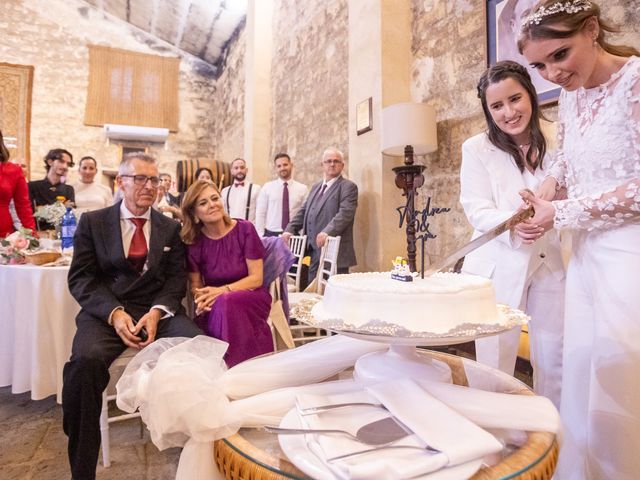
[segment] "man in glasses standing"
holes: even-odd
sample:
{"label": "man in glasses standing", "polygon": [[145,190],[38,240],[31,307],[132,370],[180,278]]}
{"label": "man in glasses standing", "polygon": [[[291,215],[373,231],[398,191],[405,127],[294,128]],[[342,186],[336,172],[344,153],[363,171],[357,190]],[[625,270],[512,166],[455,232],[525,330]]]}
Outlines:
{"label": "man in glasses standing", "polygon": [[328,236],[341,236],[338,258],[338,273],[348,273],[349,267],[356,264],[356,260],[353,242],[353,228],[358,196],[358,189],[355,183],[343,177],[344,161],[342,152],[334,148],[328,148],[323,154],[322,158],[323,180],[313,185],[307,199],[286,228],[283,237],[286,242],[291,235],[295,235],[302,231],[306,234],[311,257],[311,262],[309,270],[309,281],[313,280],[317,274],[320,252]]}
{"label": "man in glasses standing", "polygon": [[185,253],[179,234],[181,225],[152,208],[160,181],[155,159],[143,153],[137,152],[126,155],[119,167],[117,182],[123,194],[123,200],[110,207],[85,213],[81,217],[74,239],[74,254],[68,277],[69,290],[82,308],[76,319],[77,331],[73,341],[72,354],[63,371],[63,428],[69,438],[68,453],[73,479],[94,479],[100,444],[99,420],[102,403],[102,393],[109,383],[108,366],[128,347],[142,349],[160,337],[192,337],[202,333],[186,315],[181,303],[186,288]]}

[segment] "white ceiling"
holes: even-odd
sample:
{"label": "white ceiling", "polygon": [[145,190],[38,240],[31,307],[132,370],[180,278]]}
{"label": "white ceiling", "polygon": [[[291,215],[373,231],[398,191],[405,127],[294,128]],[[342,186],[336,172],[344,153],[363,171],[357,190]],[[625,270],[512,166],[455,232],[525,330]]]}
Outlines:
{"label": "white ceiling", "polygon": [[225,49],[246,16],[247,0],[83,0],[98,9],[121,19],[176,47],[197,57],[219,68],[224,57]]}

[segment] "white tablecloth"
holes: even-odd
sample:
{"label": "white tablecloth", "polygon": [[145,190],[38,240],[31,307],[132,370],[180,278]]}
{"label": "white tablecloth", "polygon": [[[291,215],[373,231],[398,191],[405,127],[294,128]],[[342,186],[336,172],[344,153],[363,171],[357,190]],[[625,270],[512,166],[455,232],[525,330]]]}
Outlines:
{"label": "white tablecloth", "polygon": [[29,265],[0,265],[0,386],[12,385],[12,393],[22,393],[31,390],[31,399],[38,400],[56,393],[58,402],[61,402],[62,380],[62,369],[70,355],[73,337],[76,331],[75,318],[80,308],[69,292],[67,282],[68,267],[41,267]]}

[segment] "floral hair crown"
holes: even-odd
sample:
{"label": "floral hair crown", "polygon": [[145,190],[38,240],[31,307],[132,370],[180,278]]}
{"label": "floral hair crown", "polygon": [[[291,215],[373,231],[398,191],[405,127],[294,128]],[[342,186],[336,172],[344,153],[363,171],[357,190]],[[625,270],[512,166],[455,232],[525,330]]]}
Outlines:
{"label": "floral hair crown", "polygon": [[548,7],[542,6],[526,17],[522,23],[522,27],[534,24],[539,25],[543,18],[564,12],[568,14],[573,14],[585,10],[589,10],[592,6],[591,2],[587,0],[570,0],[572,1],[560,2],[560,1],[553,4]]}

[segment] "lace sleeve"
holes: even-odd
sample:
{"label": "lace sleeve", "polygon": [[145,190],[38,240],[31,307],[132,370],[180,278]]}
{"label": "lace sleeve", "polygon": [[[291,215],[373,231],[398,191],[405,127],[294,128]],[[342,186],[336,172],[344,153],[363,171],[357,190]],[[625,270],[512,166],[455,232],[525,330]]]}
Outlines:
{"label": "lace sleeve", "polygon": [[554,224],[555,228],[570,228],[591,230],[612,228],[622,224],[640,219],[640,177],[617,187],[614,191],[604,193],[597,198],[586,198],[557,201],[552,202],[556,210]]}
{"label": "lace sleeve", "polygon": [[562,150],[564,137],[564,126],[562,121],[558,121],[557,132],[558,149],[555,161],[550,166],[547,171],[546,176],[555,178],[559,186],[566,187],[566,160]]}
{"label": "lace sleeve", "polygon": [[619,141],[630,145],[615,172],[615,178],[620,180],[618,184],[610,189],[601,193],[597,196],[588,196],[553,202],[556,212],[554,222],[555,228],[568,228],[592,230],[613,228],[623,224],[640,222],[640,76],[637,76],[627,94],[628,117],[627,130],[621,133]]}

